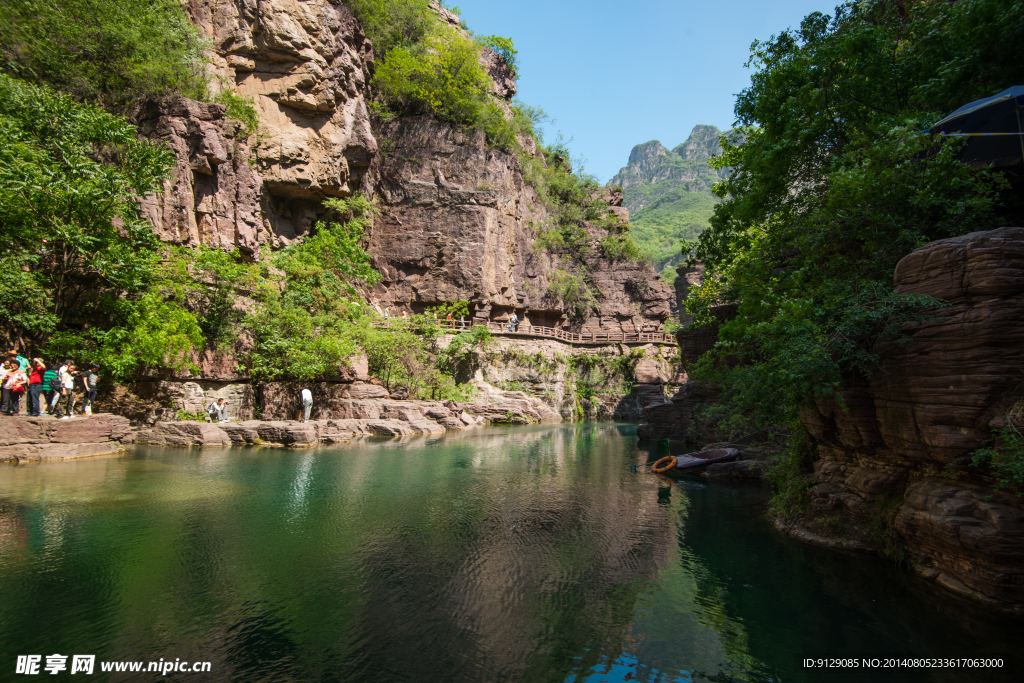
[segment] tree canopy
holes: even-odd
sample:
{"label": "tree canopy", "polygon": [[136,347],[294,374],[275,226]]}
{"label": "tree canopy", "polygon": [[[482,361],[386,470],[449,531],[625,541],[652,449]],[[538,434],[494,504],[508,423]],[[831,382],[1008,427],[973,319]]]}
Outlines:
{"label": "tree canopy", "polygon": [[206,93],[203,52],[207,45],[178,0],[138,0],[132,3],[121,0],[5,0],[0,6],[0,68],[25,80],[46,83],[81,100],[100,100],[109,105],[125,104],[143,96],[175,93],[201,99]]}
{"label": "tree canopy", "polygon": [[1024,66],[1012,56],[1024,38],[1024,3],[1006,0],[918,1],[875,0],[843,4],[833,16],[813,12],[796,28],[752,45],[750,63],[755,70],[750,87],[741,92],[735,110],[743,141],[729,140],[714,164],[735,169],[715,190],[722,199],[694,254],[707,268],[704,284],[693,292],[686,304],[700,326],[715,322],[717,306],[734,303],[737,315],[721,326],[719,345],[702,362],[697,374],[724,385],[736,407],[775,422],[791,419],[808,400],[869,376],[876,366],[878,343],[898,338],[900,326],[937,302],[898,295],[892,286],[892,271],[900,258],[928,241],[998,226],[1008,209],[999,173],[974,171],[956,160],[957,141],[938,140],[925,133],[930,124],[959,105],[1024,81]]}

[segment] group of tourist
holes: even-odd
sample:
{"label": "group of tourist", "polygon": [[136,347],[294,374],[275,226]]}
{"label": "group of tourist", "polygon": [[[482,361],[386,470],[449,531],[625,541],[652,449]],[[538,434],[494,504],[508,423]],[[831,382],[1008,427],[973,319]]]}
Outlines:
{"label": "group of tourist", "polygon": [[81,405],[81,414],[87,416],[92,415],[99,379],[99,366],[93,362],[86,370],[79,371],[73,361],[69,359],[60,364],[56,370],[48,368],[41,358],[26,359],[15,349],[11,349],[0,366],[0,415],[12,416],[20,413],[22,396],[27,394],[27,411],[30,416],[52,415],[61,419],[72,419],[75,404]]}

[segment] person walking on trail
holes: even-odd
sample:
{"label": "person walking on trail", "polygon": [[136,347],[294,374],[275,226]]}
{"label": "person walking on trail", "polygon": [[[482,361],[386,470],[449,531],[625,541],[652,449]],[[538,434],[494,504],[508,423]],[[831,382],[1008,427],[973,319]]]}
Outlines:
{"label": "person walking on trail", "polygon": [[301,396],[303,408],[303,418],[300,422],[305,422],[309,421],[313,401],[312,394],[308,387],[303,386],[301,392]]}
{"label": "person walking on trail", "polygon": [[212,422],[224,423],[228,422],[226,410],[227,410],[226,402],[224,398],[219,398],[210,404],[206,410]]}
{"label": "person walking on trail", "polygon": [[31,416],[40,416],[40,397],[44,388],[44,381],[43,377],[46,371],[46,367],[41,359],[35,357],[31,362],[30,372],[28,376],[28,414]]}
{"label": "person walking on trail", "polygon": [[385,307],[383,312],[385,324],[388,320],[389,318],[389,308]]}
{"label": "person walking on trail", "polygon": [[519,320],[515,312],[513,312],[509,322],[509,332],[516,332]]}
{"label": "person walking on trail", "polygon": [[466,323],[465,316],[463,315],[461,316],[460,317],[460,325],[462,330],[466,330]]}
{"label": "person walking on trail", "polygon": [[92,409],[94,404],[98,386],[99,377],[98,373],[99,367],[97,363],[92,363],[87,371],[82,375],[82,379],[84,388],[83,411],[83,415],[92,415]]}

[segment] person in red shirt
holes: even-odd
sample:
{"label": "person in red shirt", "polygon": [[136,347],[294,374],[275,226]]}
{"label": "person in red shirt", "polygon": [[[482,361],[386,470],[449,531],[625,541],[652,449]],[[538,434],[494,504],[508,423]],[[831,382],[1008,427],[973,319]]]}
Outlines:
{"label": "person in red shirt", "polygon": [[40,416],[40,408],[39,399],[40,395],[44,389],[43,376],[46,370],[46,366],[40,358],[35,358],[31,361],[28,379],[28,412],[30,416]]}

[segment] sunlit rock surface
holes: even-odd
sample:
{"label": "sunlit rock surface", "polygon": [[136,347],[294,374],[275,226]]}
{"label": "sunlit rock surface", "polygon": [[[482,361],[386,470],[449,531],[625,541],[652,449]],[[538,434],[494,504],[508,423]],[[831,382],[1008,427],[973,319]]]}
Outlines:
{"label": "sunlit rock surface", "polygon": [[97,414],[87,417],[76,417],[66,420],[50,417],[11,416],[0,419],[0,462],[27,462],[45,460],[62,460],[116,453],[123,451],[123,444],[132,441],[129,419],[115,415]]}

